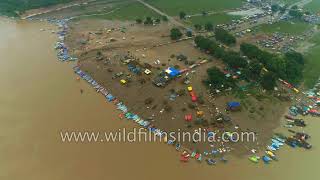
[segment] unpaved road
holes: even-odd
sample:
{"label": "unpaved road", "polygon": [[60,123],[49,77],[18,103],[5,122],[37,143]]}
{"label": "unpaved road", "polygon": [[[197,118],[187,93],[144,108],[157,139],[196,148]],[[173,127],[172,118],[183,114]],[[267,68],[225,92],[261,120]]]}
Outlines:
{"label": "unpaved road", "polygon": [[165,13],[161,11],[155,7],[147,3],[142,0],[136,0],[139,2],[150,9],[154,11],[160,15],[162,16],[166,16],[171,23],[175,24],[175,25],[180,27],[187,28],[186,25],[185,25],[182,23],[176,20],[172,17]]}

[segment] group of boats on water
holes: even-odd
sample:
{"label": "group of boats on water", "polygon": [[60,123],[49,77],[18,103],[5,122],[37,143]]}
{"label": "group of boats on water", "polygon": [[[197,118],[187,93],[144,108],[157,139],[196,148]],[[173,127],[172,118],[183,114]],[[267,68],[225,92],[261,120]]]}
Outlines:
{"label": "group of boats on water", "polygon": [[307,149],[311,149],[312,147],[313,146],[306,141],[311,137],[307,134],[302,132],[298,132],[291,130],[288,131],[294,134],[294,135],[287,137],[280,133],[276,133],[272,138],[271,140],[271,144],[266,146],[266,150],[264,155],[261,157],[257,155],[249,156],[249,160],[255,163],[258,163],[261,159],[264,163],[268,164],[272,161],[278,161],[278,159],[275,152],[281,148],[285,144],[293,148],[300,147]]}

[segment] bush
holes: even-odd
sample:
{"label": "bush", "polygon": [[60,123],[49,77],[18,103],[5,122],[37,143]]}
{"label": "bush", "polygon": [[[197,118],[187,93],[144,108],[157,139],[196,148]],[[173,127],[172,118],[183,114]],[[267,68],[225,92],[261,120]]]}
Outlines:
{"label": "bush", "polygon": [[205,24],[205,30],[208,31],[213,31],[213,24],[208,22],[208,23]]}
{"label": "bush", "polygon": [[143,23],[142,22],[142,19],[136,19],[136,23],[139,24]]}
{"label": "bush", "polygon": [[236,38],[227,31],[221,28],[216,28],[215,31],[215,38],[219,41],[223,43],[228,45],[235,44],[236,42]]}
{"label": "bush", "polygon": [[273,90],[276,85],[276,77],[274,73],[270,72],[269,72],[265,74],[264,74],[262,78],[261,85],[264,89],[269,90]]}
{"label": "bush", "polygon": [[172,40],[177,40],[181,38],[183,34],[181,32],[178,28],[172,28],[171,31],[170,36]]}

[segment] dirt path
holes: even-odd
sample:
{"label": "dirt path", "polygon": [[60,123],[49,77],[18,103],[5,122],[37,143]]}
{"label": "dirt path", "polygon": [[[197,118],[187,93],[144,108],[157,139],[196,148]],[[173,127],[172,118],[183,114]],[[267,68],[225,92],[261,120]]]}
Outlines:
{"label": "dirt path", "polygon": [[154,11],[160,15],[162,16],[166,16],[169,20],[170,21],[174,24],[180,27],[187,28],[184,24],[174,19],[174,18],[163,12],[151,5],[147,3],[142,0],[136,0],[139,2],[150,9]]}

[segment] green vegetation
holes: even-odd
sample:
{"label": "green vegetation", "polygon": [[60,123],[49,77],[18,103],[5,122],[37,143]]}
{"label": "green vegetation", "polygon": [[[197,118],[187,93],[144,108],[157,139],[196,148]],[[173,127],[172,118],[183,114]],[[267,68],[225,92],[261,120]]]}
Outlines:
{"label": "green vegetation", "polygon": [[289,11],[289,15],[296,19],[301,19],[303,15],[303,12],[298,9],[298,5],[297,7],[296,5],[292,7]]}
{"label": "green vegetation", "polygon": [[163,18],[155,12],[146,7],[141,4],[137,2],[130,2],[132,3],[128,3],[121,5],[119,5],[119,9],[109,14],[93,16],[94,18],[98,18],[114,20],[114,19],[121,20],[129,20],[144,19],[148,17],[157,18]]}
{"label": "green vegetation", "polygon": [[245,0],[182,0],[184,1],[178,0],[144,0],[147,2],[172,16],[178,16],[179,12],[183,11],[187,13],[188,14],[195,14],[200,13],[204,11],[222,11],[228,9],[241,7],[243,1]]}
{"label": "green vegetation", "polygon": [[[198,48],[213,56],[217,58],[221,58],[224,63],[232,70],[239,70],[243,72],[242,78],[246,79],[248,81],[253,80],[256,82],[260,82],[261,86],[265,89],[270,90],[275,86],[276,79],[281,78],[293,84],[298,84],[302,79],[302,75],[304,67],[305,62],[304,57],[300,53],[293,51],[288,52],[282,55],[273,54],[269,52],[261,50],[257,46],[250,44],[242,43],[240,47],[241,53],[232,51],[227,51],[215,41],[211,39],[206,38],[202,36],[197,36],[194,41]],[[206,80],[209,84],[218,83],[212,86],[217,86],[220,84],[210,78]],[[261,76],[261,71],[264,66],[268,71]],[[246,58],[243,57],[242,54],[248,57]],[[215,75],[218,73],[214,73]]]}
{"label": "green vegetation", "polygon": [[171,28],[170,36],[172,40],[177,40],[181,38],[183,34],[182,33],[178,28],[173,28],[172,30]]}
{"label": "green vegetation", "polygon": [[181,19],[185,19],[186,15],[186,13],[182,11],[182,12],[179,13],[180,20]]}
{"label": "green vegetation", "polygon": [[315,83],[320,76],[320,59],[319,61],[320,55],[320,33],[318,33],[312,39],[311,43],[315,44],[306,54],[306,63],[304,73],[304,81],[306,87],[311,88]]}
{"label": "green vegetation", "polygon": [[318,0],[313,0],[312,2],[308,3],[305,7],[305,9],[311,12],[318,13],[320,12],[320,1]]}
{"label": "green vegetation", "polygon": [[278,55],[267,52],[260,49],[256,46],[251,44],[243,43],[240,48],[241,52],[245,55],[250,59],[256,60],[262,64],[263,64],[265,68],[274,73],[277,78],[281,78],[288,81],[289,82],[295,84],[299,83],[302,79],[302,74],[304,67],[304,57],[299,53],[293,51],[291,52],[287,52],[286,54],[282,55]]}
{"label": "green vegetation", "polygon": [[1,0],[0,3],[0,15],[15,16],[17,16],[27,10],[32,9],[54,5],[62,3],[67,3],[73,1],[71,0]]}
{"label": "green vegetation", "polygon": [[271,34],[276,32],[287,33],[291,35],[297,35],[302,33],[308,29],[312,27],[312,25],[299,21],[290,22],[286,21],[281,21],[273,24],[264,24],[258,27],[257,30],[261,32]]}
{"label": "green vegetation", "polygon": [[276,75],[272,72],[268,72],[264,74],[261,81],[261,85],[264,89],[269,90],[273,90],[276,85]]}
{"label": "green vegetation", "polygon": [[198,24],[203,25],[207,23],[208,22],[210,22],[215,26],[219,24],[223,24],[231,22],[233,20],[240,19],[241,17],[242,16],[237,16],[229,15],[225,13],[220,13],[218,14],[214,14],[202,16],[194,16],[190,18],[191,23],[194,24]]}
{"label": "green vegetation", "polygon": [[215,31],[215,38],[219,41],[227,45],[231,45],[236,43],[236,38],[231,34],[227,31],[221,28],[216,28]]}
{"label": "green vegetation", "polygon": [[246,60],[245,59],[241,57],[240,53],[232,51],[225,51],[225,49],[219,45],[216,41],[206,38],[205,38],[202,36],[197,36],[195,39],[195,43],[201,50],[205,51],[213,56],[217,58],[221,58],[225,64],[234,69],[239,69],[246,68],[248,64]]}
{"label": "green vegetation", "polygon": [[212,67],[208,69],[207,68],[207,72],[208,78],[204,81],[206,85],[211,88],[223,89],[225,88],[232,87],[234,84],[233,80],[231,79],[226,78],[226,77],[223,72],[222,72],[216,67]]}
{"label": "green vegetation", "polygon": [[206,31],[213,31],[214,28],[212,23],[209,22],[205,24],[204,27]]}

